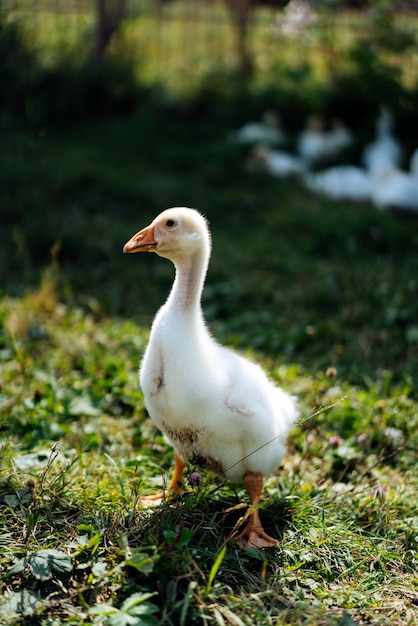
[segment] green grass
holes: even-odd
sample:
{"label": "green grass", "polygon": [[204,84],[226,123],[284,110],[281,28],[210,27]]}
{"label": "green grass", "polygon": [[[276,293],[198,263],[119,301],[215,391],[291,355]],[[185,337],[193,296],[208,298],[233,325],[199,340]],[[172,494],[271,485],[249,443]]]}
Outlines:
{"label": "green grass", "polygon": [[[134,116],[30,134],[9,127],[2,135],[0,177],[3,242],[0,258],[2,299],[0,305],[0,404],[1,410],[0,623],[51,626],[62,624],[235,624],[412,625],[417,623],[417,415],[418,339],[416,313],[418,263],[416,219],[396,214],[379,214],[368,206],[351,206],[312,197],[295,184],[248,175],[243,168],[244,153],[224,140],[228,129],[219,121],[187,110],[166,112],[145,106]],[[287,455],[279,471],[266,482],[261,514],[268,531],[281,539],[274,550],[239,550],[230,538],[245,510],[236,506],[247,501],[243,488],[204,473],[201,487],[187,486],[185,496],[150,511],[138,506],[139,497],[170,480],[171,451],[147,419],[136,373],[154,312],[163,301],[172,281],[171,264],[155,256],[122,256],[122,245],[164,207],[188,203],[206,213],[212,226],[214,250],[204,298],[205,313],[216,337],[258,359],[280,385],[299,396],[303,420],[290,434]],[[195,469],[190,461],[185,477]]]}

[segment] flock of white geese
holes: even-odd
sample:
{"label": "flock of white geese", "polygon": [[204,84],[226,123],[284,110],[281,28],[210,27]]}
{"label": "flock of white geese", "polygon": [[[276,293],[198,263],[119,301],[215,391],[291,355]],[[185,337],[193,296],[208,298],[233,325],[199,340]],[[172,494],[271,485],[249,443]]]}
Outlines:
{"label": "flock of white geese", "polygon": [[[402,165],[405,161],[405,151],[393,132],[394,121],[391,111],[382,105],[377,120],[374,140],[363,148],[361,164],[334,164],[355,144],[355,139],[351,131],[340,122],[335,122],[330,130],[325,130],[323,120],[317,116],[310,117],[305,128],[296,139],[296,148],[293,152],[284,149],[289,139],[281,128],[276,115],[270,112],[266,113],[261,121],[247,124],[229,135],[230,140],[253,147],[247,164],[254,169],[258,163],[272,176],[282,178],[293,176],[298,178],[306,188],[313,192],[333,199],[354,202],[368,202],[380,210],[395,209],[414,212],[418,212],[418,147],[412,154],[406,169],[402,169]],[[331,166],[324,167],[330,163],[335,163]]]}

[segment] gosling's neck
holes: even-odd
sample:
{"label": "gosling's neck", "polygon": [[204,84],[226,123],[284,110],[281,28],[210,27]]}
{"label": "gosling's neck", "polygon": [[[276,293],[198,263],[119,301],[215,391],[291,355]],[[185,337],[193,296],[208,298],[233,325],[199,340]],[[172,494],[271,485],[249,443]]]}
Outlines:
{"label": "gosling's neck", "polygon": [[193,317],[202,318],[201,303],[202,293],[208,265],[208,256],[204,250],[199,250],[194,254],[185,258],[181,257],[174,260],[176,273],[174,283],[167,302],[170,308],[178,313]]}

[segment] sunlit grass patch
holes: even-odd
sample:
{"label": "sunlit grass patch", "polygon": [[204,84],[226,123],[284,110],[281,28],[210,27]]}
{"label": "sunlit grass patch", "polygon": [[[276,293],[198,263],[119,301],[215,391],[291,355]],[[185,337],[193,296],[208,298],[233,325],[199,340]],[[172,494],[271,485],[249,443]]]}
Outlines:
{"label": "sunlit grass patch", "polygon": [[[191,462],[186,469],[185,494],[152,510],[140,507],[140,496],[169,482],[171,452],[147,422],[136,380],[137,361],[148,333],[133,323],[96,319],[94,315],[53,302],[48,290],[48,307],[36,307],[36,324],[46,328],[42,335],[30,333],[24,324],[19,334],[6,324],[5,347],[13,358],[1,362],[2,398],[13,398],[13,407],[3,403],[1,477],[2,535],[0,555],[3,583],[2,612],[11,623],[19,624],[23,614],[40,624],[48,624],[48,616],[80,623],[111,623],[112,616],[134,620],[141,614],[168,624],[204,623],[210,617],[221,623],[304,623],[307,618],[321,624],[362,623],[413,623],[414,573],[416,565],[416,453],[416,402],[406,388],[392,390],[390,396],[374,387],[359,389],[337,379],[335,371],[309,372],[300,367],[284,366],[274,375],[300,395],[304,417],[289,439],[289,453],[277,475],[267,479],[262,507],[264,524],[281,539],[277,551],[240,550],[232,539],[248,504],[241,486],[230,485],[199,468],[203,481],[195,487],[188,480],[195,468]],[[3,300],[3,316],[28,304],[29,295],[24,302]],[[44,286],[33,296],[39,300]]]}

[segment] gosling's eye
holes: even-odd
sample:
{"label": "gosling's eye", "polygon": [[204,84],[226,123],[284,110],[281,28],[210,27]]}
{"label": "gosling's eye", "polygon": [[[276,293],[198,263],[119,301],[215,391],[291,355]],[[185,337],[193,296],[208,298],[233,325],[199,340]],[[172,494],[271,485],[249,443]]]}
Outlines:
{"label": "gosling's eye", "polygon": [[167,219],[169,220],[166,220],[166,227],[171,228],[173,228],[176,224],[175,220],[171,219]]}

